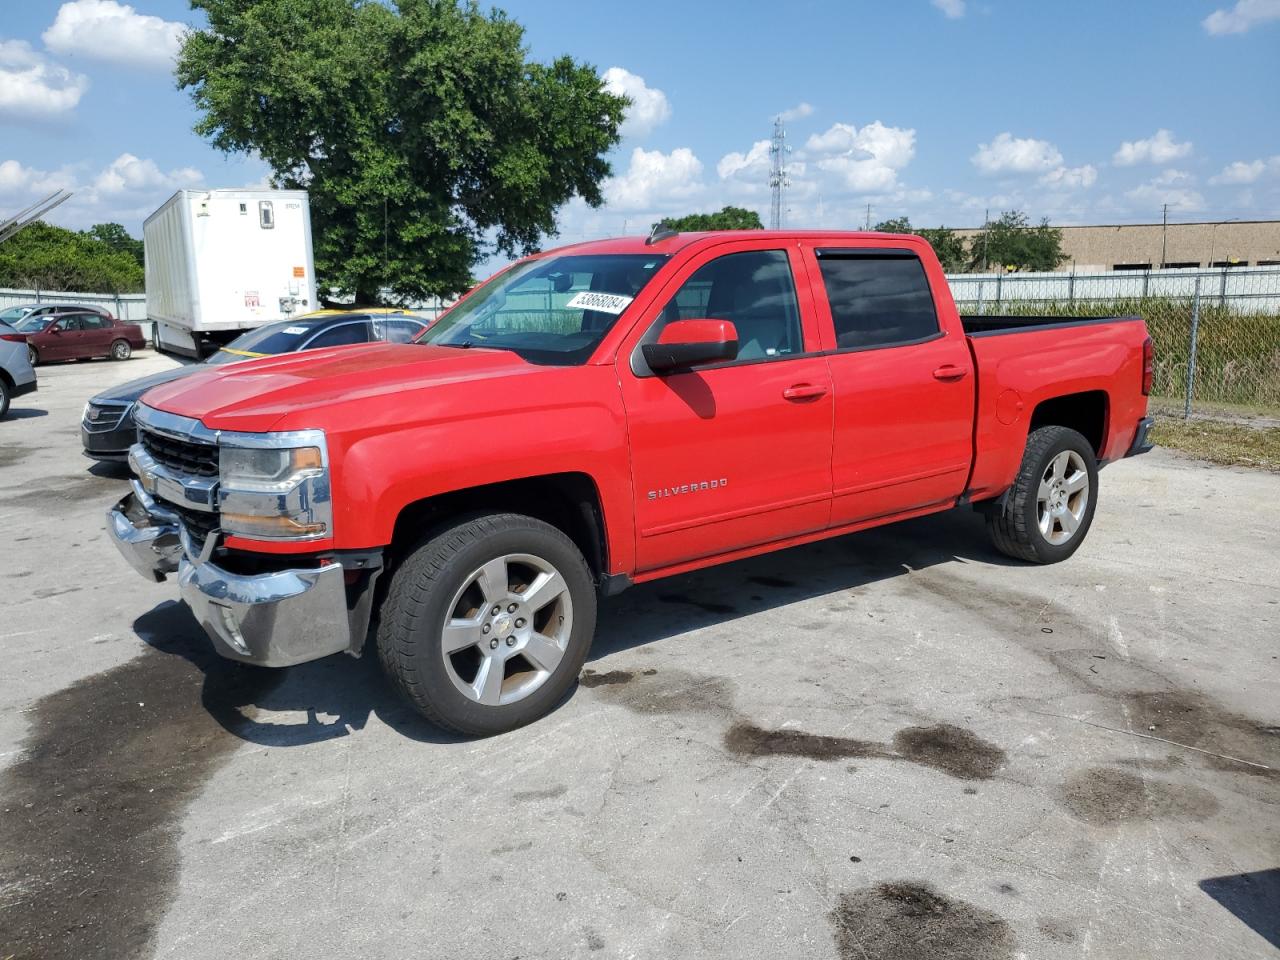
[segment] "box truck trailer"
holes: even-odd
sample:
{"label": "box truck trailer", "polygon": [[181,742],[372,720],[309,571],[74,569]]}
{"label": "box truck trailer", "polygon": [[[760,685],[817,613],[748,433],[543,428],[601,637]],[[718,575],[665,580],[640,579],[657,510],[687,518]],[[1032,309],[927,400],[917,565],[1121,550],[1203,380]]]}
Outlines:
{"label": "box truck trailer", "polygon": [[250,328],[317,308],[308,196],[304,190],[179,190],[144,222],[145,274],[148,319],[153,323],[155,348],[197,358]]}

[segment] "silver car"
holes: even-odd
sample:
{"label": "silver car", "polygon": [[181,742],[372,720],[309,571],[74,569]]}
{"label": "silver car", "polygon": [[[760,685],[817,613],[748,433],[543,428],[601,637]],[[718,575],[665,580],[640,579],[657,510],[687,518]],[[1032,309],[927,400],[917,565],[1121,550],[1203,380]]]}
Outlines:
{"label": "silver car", "polygon": [[37,390],[36,374],[29,360],[29,354],[26,337],[6,323],[0,322],[0,419],[7,415],[12,399]]}

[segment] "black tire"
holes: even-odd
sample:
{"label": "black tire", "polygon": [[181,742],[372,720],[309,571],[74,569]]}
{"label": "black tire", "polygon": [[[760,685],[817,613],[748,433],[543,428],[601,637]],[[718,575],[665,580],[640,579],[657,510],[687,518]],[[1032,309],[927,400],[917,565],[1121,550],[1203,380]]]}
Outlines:
{"label": "black tire", "polygon": [[130,359],[132,347],[128,341],[122,339],[113,341],[110,350],[110,359],[117,361],[124,361]]}
{"label": "black tire", "polygon": [[30,366],[35,367],[39,362],[39,354],[37,350],[34,346],[28,345],[28,355]]}
{"label": "black tire", "polygon": [[[470,736],[487,736],[515,729],[539,719],[553,709],[577,679],[595,633],[596,595],[591,573],[580,551],[563,532],[539,520],[519,514],[491,514],[461,519],[426,538],[396,569],[382,607],[376,638],[379,659],[388,678],[425,718],[438,726]],[[545,559],[562,577],[573,609],[562,658],[540,686],[518,701],[500,705],[486,705],[467,698],[454,684],[441,640],[441,629],[454,611],[447,609],[472,574],[493,559],[513,554],[526,554]]]}
{"label": "black tire", "polygon": [[[1057,563],[1070,557],[1079,547],[1087,534],[1095,512],[1098,490],[1098,473],[1094,450],[1088,441],[1077,431],[1061,426],[1047,426],[1036,429],[1029,435],[1023,459],[1014,483],[1001,502],[993,506],[986,516],[987,530],[993,544],[999,551],[1013,558],[1040,564]],[[1053,543],[1042,533],[1038,521],[1038,493],[1042,477],[1056,458],[1066,451],[1074,451],[1082,460],[1088,476],[1087,500],[1077,528],[1064,543]]]}
{"label": "black tire", "polygon": [[7,381],[2,377],[0,377],[0,419],[3,419],[8,413],[11,401],[11,390]]}

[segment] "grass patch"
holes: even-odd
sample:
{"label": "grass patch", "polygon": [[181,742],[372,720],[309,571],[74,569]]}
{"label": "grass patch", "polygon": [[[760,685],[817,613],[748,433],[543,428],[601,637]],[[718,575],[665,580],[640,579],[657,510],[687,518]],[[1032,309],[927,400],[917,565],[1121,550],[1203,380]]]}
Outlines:
{"label": "grass patch", "polygon": [[1280,427],[1259,427],[1214,421],[1169,419],[1159,418],[1154,426],[1151,437],[1156,445],[1180,451],[1196,458],[1219,464],[1255,467],[1280,473]]}

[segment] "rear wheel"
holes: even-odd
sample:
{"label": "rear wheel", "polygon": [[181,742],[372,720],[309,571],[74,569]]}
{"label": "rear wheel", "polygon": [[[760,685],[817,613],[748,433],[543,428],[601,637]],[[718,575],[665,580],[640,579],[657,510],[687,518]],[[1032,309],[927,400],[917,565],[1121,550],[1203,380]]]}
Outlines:
{"label": "rear wheel", "polygon": [[129,359],[131,355],[131,346],[129,342],[125,340],[116,340],[111,345],[110,356],[112,360],[123,361]]}
{"label": "rear wheel", "polygon": [[389,678],[425,717],[441,727],[470,735],[490,735],[510,730],[541,718],[556,705],[576,679],[589,648],[596,620],[596,597],[591,575],[581,552],[560,530],[534,518],[515,514],[494,514],[463,520],[426,540],[406,558],[394,575],[381,612],[377,638],[378,655]]}
{"label": "rear wheel", "polygon": [[1019,473],[1001,505],[987,514],[987,528],[993,544],[1006,555],[1031,562],[1045,564],[1063,561],[1078,549],[1090,527],[1096,505],[1098,474],[1093,448],[1081,434],[1066,427],[1049,426],[1036,429],[1029,437]]}
{"label": "rear wheel", "polygon": [[28,350],[29,361],[32,367],[37,365],[39,361],[39,353],[35,347],[29,345]]}

